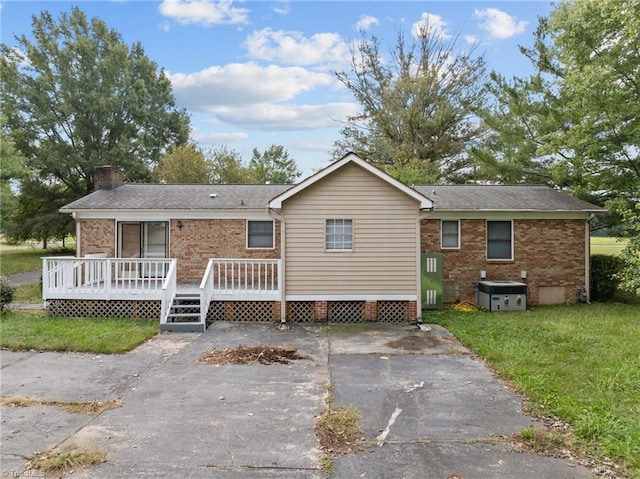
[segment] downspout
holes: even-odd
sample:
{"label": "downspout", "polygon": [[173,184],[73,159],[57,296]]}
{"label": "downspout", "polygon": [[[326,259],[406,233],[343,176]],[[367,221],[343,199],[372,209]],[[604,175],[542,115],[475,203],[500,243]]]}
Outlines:
{"label": "downspout", "polygon": [[280,291],[281,315],[280,324],[280,328],[285,328],[286,320],[286,311],[285,290],[286,286],[285,273],[285,265],[286,225],[284,217],[273,209],[267,206],[267,214],[275,220],[279,220],[281,227],[280,242],[281,250],[280,254],[281,258],[279,277],[281,278]]}
{"label": "downspout", "polygon": [[79,221],[77,219],[77,214],[74,210],[71,215],[75,222],[76,238],[76,257],[81,257],[81,230]]}
{"label": "downspout", "polygon": [[591,213],[585,223],[585,292],[586,300],[587,304],[590,304],[590,223],[594,217],[594,213]]}
{"label": "downspout", "polygon": [[416,232],[417,240],[416,251],[417,249],[416,258],[416,281],[417,291],[416,312],[418,325],[422,324],[422,303],[421,292],[422,288],[421,283],[422,279],[421,266],[421,223],[423,219],[427,219],[433,211],[425,211],[421,210],[416,220]]}

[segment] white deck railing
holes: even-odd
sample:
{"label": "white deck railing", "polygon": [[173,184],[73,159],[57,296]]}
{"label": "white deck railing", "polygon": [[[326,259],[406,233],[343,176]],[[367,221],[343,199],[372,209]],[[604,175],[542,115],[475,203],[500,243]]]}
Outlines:
{"label": "white deck railing", "polygon": [[149,300],[158,299],[163,300],[165,295],[175,293],[176,283],[176,259],[135,259],[88,257],[44,257],[43,262],[43,300],[58,299],[134,299]]}
{"label": "white deck railing", "polygon": [[277,259],[210,259],[201,284],[201,294],[210,294],[209,301],[217,298],[223,300],[280,300],[280,286],[282,282],[281,260]]}
{"label": "white deck railing", "polygon": [[161,309],[160,323],[165,325],[173,301],[177,291],[177,283],[176,279],[177,275],[177,262],[173,259],[170,264],[162,286]]}

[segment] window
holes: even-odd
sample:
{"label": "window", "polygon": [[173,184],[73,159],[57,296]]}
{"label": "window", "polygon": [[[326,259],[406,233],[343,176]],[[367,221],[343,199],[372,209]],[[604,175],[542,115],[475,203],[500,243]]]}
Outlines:
{"label": "window", "polygon": [[459,220],[443,220],[441,223],[441,248],[460,248]]}
{"label": "window", "polygon": [[351,251],[353,246],[353,238],[352,219],[328,219],[326,222],[326,250],[335,251]]}
{"label": "window", "polygon": [[513,260],[512,249],[512,221],[487,221],[487,259],[492,260]]}
{"label": "window", "polygon": [[247,221],[247,248],[256,248],[269,249],[274,248],[274,230],[273,221]]}

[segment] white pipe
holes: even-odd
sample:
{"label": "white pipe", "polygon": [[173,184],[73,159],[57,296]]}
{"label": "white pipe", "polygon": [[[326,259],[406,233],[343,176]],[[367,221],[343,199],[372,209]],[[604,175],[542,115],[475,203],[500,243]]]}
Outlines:
{"label": "white pipe", "polygon": [[590,304],[590,221],[594,218],[594,214],[590,214],[589,218],[585,221],[585,286],[586,300],[587,304]]}

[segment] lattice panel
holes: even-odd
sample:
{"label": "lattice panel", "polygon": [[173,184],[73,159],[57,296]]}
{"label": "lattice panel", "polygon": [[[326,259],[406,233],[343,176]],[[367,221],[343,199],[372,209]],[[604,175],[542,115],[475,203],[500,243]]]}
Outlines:
{"label": "lattice panel", "polygon": [[206,319],[207,323],[210,323],[214,321],[220,321],[225,320],[225,302],[221,301],[212,301],[210,304]]}
{"label": "lattice panel", "polygon": [[314,322],[314,302],[310,301],[295,301],[293,302],[287,302],[287,319],[292,322],[299,323],[310,323]]}
{"label": "lattice panel", "polygon": [[364,321],[364,309],[365,303],[362,301],[338,301],[336,302],[329,302],[328,309],[328,321],[334,323],[359,323]]}
{"label": "lattice panel", "polygon": [[159,319],[161,312],[161,305],[160,301],[153,300],[145,301],[107,300],[50,300],[48,306],[48,313],[53,316],[74,317],[115,317]]}
{"label": "lattice panel", "polygon": [[273,314],[274,304],[270,301],[238,301],[233,303],[233,321],[252,322],[272,322],[274,319]]}
{"label": "lattice panel", "polygon": [[408,319],[408,301],[378,301],[378,320],[381,322],[406,322]]}

